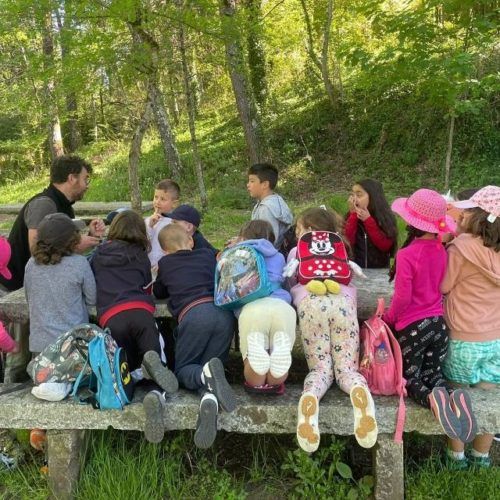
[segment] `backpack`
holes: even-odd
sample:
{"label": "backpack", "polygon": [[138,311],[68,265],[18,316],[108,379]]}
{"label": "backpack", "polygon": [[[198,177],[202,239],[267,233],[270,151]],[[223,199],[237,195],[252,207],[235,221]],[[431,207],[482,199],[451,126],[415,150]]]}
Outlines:
{"label": "backpack", "polygon": [[271,283],[268,276],[264,256],[252,246],[241,244],[229,248],[223,251],[218,261],[215,273],[214,304],[224,309],[232,310],[240,308],[247,303],[268,296],[280,287],[280,283]]}
{"label": "backpack", "polygon": [[87,364],[91,370],[91,377],[86,377],[84,369],[76,380],[71,394],[76,401],[83,403],[91,403],[94,407],[102,410],[113,409],[122,409],[125,405],[130,403],[133,397],[134,385],[129,369],[125,351],[117,345],[107,329],[103,331],[99,327],[95,327],[98,331],[88,346],[88,359]]}
{"label": "backpack", "polygon": [[281,254],[287,259],[288,255],[293,248],[297,246],[296,229],[296,225],[292,225],[284,232],[281,243],[278,249]]}
{"label": "backpack", "polygon": [[351,280],[351,269],[349,265],[347,252],[343,241],[339,234],[327,231],[313,231],[303,234],[299,239],[297,245],[297,250],[298,270],[297,274],[299,283],[306,284],[312,280],[318,280],[331,279],[336,281],[341,284],[348,285]]}
{"label": "backpack", "polygon": [[71,329],[58,337],[55,343],[49,345],[44,349],[28,364],[27,372],[36,386],[46,382],[71,383],[75,382],[77,378],[89,378],[93,370],[88,363],[88,352],[89,344],[95,336],[101,332],[100,328],[92,324],[81,324]]}
{"label": "backpack", "polygon": [[382,319],[385,306],[384,299],[379,297],[376,313],[362,324],[360,331],[360,344],[361,350],[359,372],[363,375],[367,382],[371,393],[381,395],[399,395],[400,398],[394,442],[402,443],[402,436],[404,425],[406,409],[404,401],[406,394],[406,381],[402,375],[402,356],[400,346],[389,327]]}

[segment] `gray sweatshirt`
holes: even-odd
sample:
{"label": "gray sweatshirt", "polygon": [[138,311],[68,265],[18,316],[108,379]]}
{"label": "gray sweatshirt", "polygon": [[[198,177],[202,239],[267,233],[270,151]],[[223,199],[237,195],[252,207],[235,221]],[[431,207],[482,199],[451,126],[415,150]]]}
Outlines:
{"label": "gray sweatshirt", "polygon": [[280,195],[273,193],[258,202],[253,209],[251,219],[254,220],[266,220],[272,225],[275,238],[274,247],[279,248],[282,242],[284,234],[293,222],[293,215],[285,201]]}
{"label": "gray sweatshirt", "polygon": [[96,296],[96,286],[94,277],[87,259],[83,256],[75,254],[63,257],[60,263],[53,265],[42,265],[36,264],[32,256],[26,265],[24,283],[26,298],[29,306],[30,328],[29,347],[31,352],[41,352],[45,347],[54,342],[63,333],[75,326],[89,321],[87,306],[95,304]]}

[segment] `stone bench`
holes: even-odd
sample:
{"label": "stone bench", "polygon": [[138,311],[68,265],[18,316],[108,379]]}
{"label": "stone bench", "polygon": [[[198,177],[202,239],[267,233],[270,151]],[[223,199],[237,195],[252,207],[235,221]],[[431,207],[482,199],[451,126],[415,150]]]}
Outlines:
{"label": "stone bench", "polygon": [[[85,215],[106,214],[121,207],[131,208],[131,203],[126,201],[120,202],[92,202],[78,201],[72,206],[77,215]],[[6,214],[17,215],[25,203],[16,203],[14,204],[0,204],[0,214]],[[153,201],[144,201],[142,204],[142,211],[145,212],[153,209]]]}
{"label": "stone bench", "polygon": [[[49,483],[55,497],[59,499],[71,498],[86,454],[85,430],[112,428],[116,429],[144,431],[145,416],[141,402],[144,394],[139,388],[133,403],[123,410],[101,411],[93,409],[90,405],[80,405],[69,400],[55,403],[38,400],[31,395],[29,388],[25,388],[20,391],[0,396],[0,428],[46,428],[48,437]],[[245,434],[296,434],[297,406],[301,392],[301,385],[288,385],[285,395],[278,397],[245,394],[240,384],[235,389],[238,405],[234,413],[220,413],[218,421],[218,429]],[[377,444],[373,450],[373,470],[376,480],[375,499],[402,499],[404,495],[404,479],[403,446],[395,443],[393,439],[398,401],[396,397],[375,397],[379,435]],[[321,434],[353,435],[352,408],[348,396],[336,388],[327,392],[320,406],[319,422]],[[195,429],[200,396],[181,390],[169,399],[164,415],[165,430]],[[474,389],[471,394],[480,432],[496,433],[500,430],[499,390],[489,391]],[[427,410],[407,400],[405,432],[415,431],[427,435],[442,435],[441,429]],[[0,392],[11,386],[0,385]]]}

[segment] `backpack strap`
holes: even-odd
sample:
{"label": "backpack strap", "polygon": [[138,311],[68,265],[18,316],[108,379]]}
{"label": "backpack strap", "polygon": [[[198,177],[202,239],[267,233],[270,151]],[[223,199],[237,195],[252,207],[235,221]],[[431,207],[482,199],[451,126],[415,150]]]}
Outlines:
{"label": "backpack strap", "polygon": [[[404,398],[407,394],[406,387],[406,382],[403,377],[402,360],[402,355],[400,346],[391,329],[384,322],[393,353],[394,360],[395,360],[398,383],[397,391],[399,396],[400,396],[394,438],[395,443],[403,443],[403,435],[406,412],[406,408]],[[381,300],[383,305],[383,298],[379,300],[379,307]],[[379,308],[377,308],[377,315],[379,311]]]}

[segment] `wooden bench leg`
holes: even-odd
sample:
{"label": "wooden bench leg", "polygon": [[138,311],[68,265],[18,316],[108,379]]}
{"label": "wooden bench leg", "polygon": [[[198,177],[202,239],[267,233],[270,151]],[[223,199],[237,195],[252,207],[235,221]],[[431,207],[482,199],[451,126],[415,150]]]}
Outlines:
{"label": "wooden bench leg", "polygon": [[85,430],[47,430],[48,457],[49,479],[49,487],[53,498],[57,500],[68,500],[72,498],[79,478],[80,468],[85,459],[86,447]]}
{"label": "wooden bench leg", "polygon": [[404,497],[404,460],[403,445],[395,443],[392,435],[386,434],[379,434],[377,444],[374,449],[373,454],[373,467],[375,479],[375,496],[376,500],[402,500]]}

